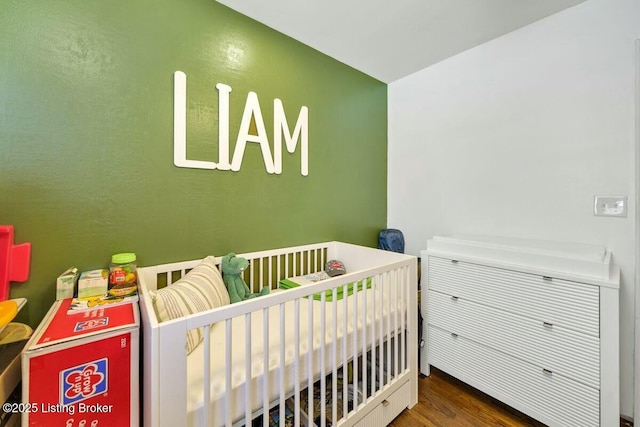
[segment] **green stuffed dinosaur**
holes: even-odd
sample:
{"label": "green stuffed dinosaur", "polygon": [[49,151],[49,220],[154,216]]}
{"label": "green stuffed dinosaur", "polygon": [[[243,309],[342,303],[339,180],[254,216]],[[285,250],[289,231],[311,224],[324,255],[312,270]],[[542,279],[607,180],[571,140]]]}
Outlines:
{"label": "green stuffed dinosaur", "polygon": [[235,253],[230,253],[223,257],[221,265],[223,275],[223,279],[228,291],[230,299],[230,303],[238,302],[255,297],[269,294],[270,290],[268,287],[263,287],[259,293],[251,293],[251,291],[242,278],[242,272],[248,267],[249,263],[245,258],[237,257]]}

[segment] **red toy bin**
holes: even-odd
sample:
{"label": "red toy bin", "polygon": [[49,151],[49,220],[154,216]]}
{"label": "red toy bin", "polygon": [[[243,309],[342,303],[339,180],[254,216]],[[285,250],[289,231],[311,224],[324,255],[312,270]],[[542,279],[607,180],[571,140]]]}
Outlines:
{"label": "red toy bin", "polygon": [[80,427],[139,426],[139,315],[137,302],[76,312],[67,314],[72,299],[56,301],[25,347],[22,357],[22,427],[48,426]]}

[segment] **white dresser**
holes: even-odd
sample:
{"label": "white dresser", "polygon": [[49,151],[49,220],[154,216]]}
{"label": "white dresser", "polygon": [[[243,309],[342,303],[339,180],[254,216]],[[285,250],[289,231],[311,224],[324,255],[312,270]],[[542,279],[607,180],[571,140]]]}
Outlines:
{"label": "white dresser", "polygon": [[421,253],[423,286],[422,312],[425,319],[426,343],[422,350],[421,371],[428,376],[432,365],[547,425],[560,427],[619,426],[619,269],[612,263],[610,251],[598,246],[471,236],[454,237],[434,237]]}

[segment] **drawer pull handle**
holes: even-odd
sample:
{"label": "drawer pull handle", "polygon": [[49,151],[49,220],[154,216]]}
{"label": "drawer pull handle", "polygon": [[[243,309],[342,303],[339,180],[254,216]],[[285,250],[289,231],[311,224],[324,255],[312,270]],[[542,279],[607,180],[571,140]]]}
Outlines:
{"label": "drawer pull handle", "polygon": [[553,324],[548,322],[543,322],[543,326],[546,328],[547,328],[551,329],[553,326]]}
{"label": "drawer pull handle", "polygon": [[543,280],[548,281],[552,281],[553,279],[552,277],[548,276],[542,276]]}
{"label": "drawer pull handle", "polygon": [[453,296],[452,295],[451,300],[455,302],[458,301],[459,297],[455,296]]}
{"label": "drawer pull handle", "polygon": [[385,399],[385,400],[382,401],[382,406],[386,407],[390,405],[391,402]]}
{"label": "drawer pull handle", "polygon": [[546,369],[543,368],[543,373],[549,376],[550,376],[554,373],[550,370]]}
{"label": "drawer pull handle", "polygon": [[451,263],[456,264],[460,263],[459,262],[458,260],[453,259],[452,258]]}
{"label": "drawer pull handle", "polygon": [[455,333],[451,333],[451,335],[453,338],[457,338],[458,336],[459,335]]}

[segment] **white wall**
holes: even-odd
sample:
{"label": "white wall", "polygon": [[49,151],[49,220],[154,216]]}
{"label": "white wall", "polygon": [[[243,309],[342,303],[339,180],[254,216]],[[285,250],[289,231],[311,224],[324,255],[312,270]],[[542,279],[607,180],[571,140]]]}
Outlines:
{"label": "white wall", "polygon": [[[389,145],[388,226],[401,229],[405,235],[407,253],[418,254],[431,236],[455,233],[468,233],[602,244],[611,249],[622,271],[621,299],[621,413],[628,416],[633,414],[633,373],[635,240],[635,155],[634,42],[640,35],[640,2],[633,0],[589,0],[581,4],[458,55],[389,85]],[[592,216],[593,195],[628,195],[629,211],[627,218],[609,218]]]}

